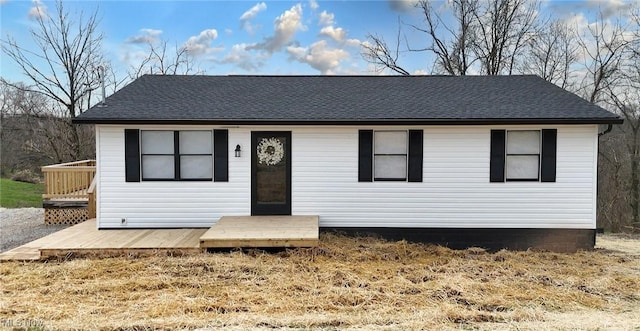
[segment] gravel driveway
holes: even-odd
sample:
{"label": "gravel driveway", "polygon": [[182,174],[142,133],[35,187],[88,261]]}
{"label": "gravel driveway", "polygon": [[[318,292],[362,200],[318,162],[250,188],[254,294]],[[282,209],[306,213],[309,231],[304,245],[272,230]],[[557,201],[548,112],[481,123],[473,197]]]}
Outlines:
{"label": "gravel driveway", "polygon": [[24,244],[65,228],[70,225],[44,225],[44,212],[42,208],[17,208],[13,209],[0,208],[0,252],[8,250]]}

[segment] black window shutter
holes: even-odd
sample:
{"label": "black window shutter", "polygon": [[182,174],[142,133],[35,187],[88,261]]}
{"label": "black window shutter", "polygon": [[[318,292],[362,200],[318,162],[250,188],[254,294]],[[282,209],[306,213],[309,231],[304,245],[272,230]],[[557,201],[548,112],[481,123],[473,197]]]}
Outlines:
{"label": "black window shutter", "polygon": [[219,182],[228,182],[228,130],[214,130],[214,181]]}
{"label": "black window shutter", "polygon": [[506,130],[491,130],[491,137],[490,160],[490,182],[504,182],[505,178],[504,172],[505,164],[505,140]]}
{"label": "black window shutter", "polygon": [[408,161],[408,182],[422,182],[423,178],[423,130],[409,130],[409,138]]}
{"label": "black window shutter", "polygon": [[557,137],[557,129],[542,129],[542,145],[541,168],[541,182],[556,182],[556,159]]}
{"label": "black window shutter", "polygon": [[358,175],[358,182],[371,182],[373,179],[373,172],[372,174],[373,166],[373,130],[359,130],[359,142]]}
{"label": "black window shutter", "polygon": [[139,129],[124,129],[125,145],[125,182],[140,182],[140,157],[139,134]]}

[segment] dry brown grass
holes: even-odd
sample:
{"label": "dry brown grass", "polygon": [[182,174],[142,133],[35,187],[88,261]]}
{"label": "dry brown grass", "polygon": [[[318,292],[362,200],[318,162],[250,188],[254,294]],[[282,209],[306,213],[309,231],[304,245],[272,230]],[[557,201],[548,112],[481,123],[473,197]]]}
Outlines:
{"label": "dry brown grass", "polygon": [[272,253],[259,251],[215,253],[192,256],[139,256],[51,260],[46,263],[0,263],[0,321],[41,321],[45,328],[65,329],[136,330],[212,328],[239,329],[343,329],[390,330],[447,329],[590,330],[609,329],[640,330],[640,256],[607,249],[569,254],[503,251],[488,253],[480,249],[456,251],[434,246],[323,234],[320,247]]}

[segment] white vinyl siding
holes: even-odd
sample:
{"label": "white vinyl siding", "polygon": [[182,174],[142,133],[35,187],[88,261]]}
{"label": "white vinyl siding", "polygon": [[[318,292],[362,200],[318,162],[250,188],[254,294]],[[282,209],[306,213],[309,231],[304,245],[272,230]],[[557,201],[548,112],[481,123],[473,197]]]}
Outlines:
{"label": "white vinyl siding", "polygon": [[[97,151],[99,184],[98,185],[98,226],[104,228],[141,227],[147,228],[160,227],[209,227],[223,215],[250,215],[250,163],[245,162],[248,158],[234,158],[233,149],[229,149],[229,182],[197,181],[157,181],[125,182],[124,155],[124,127],[105,125],[97,125],[96,130],[98,147]],[[160,126],[130,126],[126,128],[146,130],[213,130],[209,127],[173,126],[169,128]],[[251,144],[246,132],[238,133],[230,130],[229,135],[230,144],[240,144],[244,149]],[[126,225],[121,224],[121,218],[126,218]]]}
{"label": "white vinyl siding", "polygon": [[[595,229],[595,169],[597,125],[557,126],[461,126],[387,127],[242,127],[229,129],[229,146],[240,144],[245,152],[240,158],[234,157],[233,148],[229,148],[229,182],[152,182],[126,183],[124,176],[124,127],[97,125],[99,193],[98,215],[100,227],[121,227],[121,218],[127,218],[127,227],[208,227],[222,215],[250,215],[251,210],[249,146],[251,131],[269,131],[280,130],[292,132],[292,214],[297,215],[319,215],[321,227],[370,227],[519,228],[568,228]],[[498,185],[489,182],[490,129],[523,130],[536,130],[557,127],[557,181],[552,183],[530,182],[508,182]],[[358,183],[358,129],[387,130],[423,129],[424,133],[423,182],[386,181]],[[210,130],[214,127],[183,127],[195,130]],[[162,128],[129,126],[145,130]]]}

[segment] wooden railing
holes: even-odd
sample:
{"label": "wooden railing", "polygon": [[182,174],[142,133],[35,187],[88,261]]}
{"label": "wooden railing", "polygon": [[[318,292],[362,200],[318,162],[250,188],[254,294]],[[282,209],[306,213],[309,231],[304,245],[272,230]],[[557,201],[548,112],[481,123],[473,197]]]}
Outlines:
{"label": "wooden railing", "polygon": [[84,160],[74,162],[45,166],[41,168],[44,177],[45,191],[42,195],[43,199],[89,199],[89,189],[94,179],[96,170],[96,160]]}
{"label": "wooden railing", "polygon": [[96,200],[97,196],[96,187],[96,178],[94,177],[87,191],[88,197],[88,207],[87,205],[88,217],[89,219],[96,218]]}

